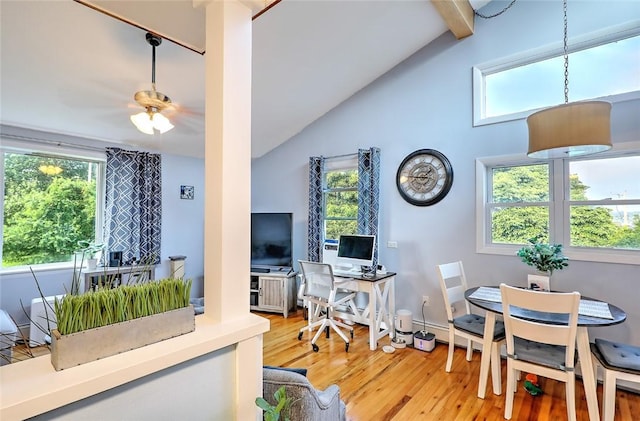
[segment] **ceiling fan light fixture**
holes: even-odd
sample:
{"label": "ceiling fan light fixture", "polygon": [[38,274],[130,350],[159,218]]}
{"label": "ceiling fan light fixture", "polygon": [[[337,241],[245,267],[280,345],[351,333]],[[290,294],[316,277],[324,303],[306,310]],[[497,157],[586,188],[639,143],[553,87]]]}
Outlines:
{"label": "ceiling fan light fixture", "polygon": [[132,115],[130,118],[137,129],[146,134],[154,135],[154,129],[158,131],[162,134],[174,128],[175,127],[168,118],[160,113],[152,107],[147,107],[147,111],[142,112]]}
{"label": "ceiling fan light fixture", "polygon": [[146,90],[135,92],[134,98],[137,103],[146,109],[146,111],[133,115],[130,118],[134,125],[143,133],[153,135],[155,129],[162,133],[169,131],[175,127],[166,116],[162,115],[160,112],[166,109],[172,107],[171,99],[166,95],[160,92],[156,91],[155,82],[155,48],[161,44],[162,39],[155,34],[147,33],[146,38],[147,42],[152,46],[152,90]]}
{"label": "ceiling fan light fixture", "polygon": [[137,129],[143,133],[147,134],[152,135],[154,134],[153,127],[153,123],[149,114],[145,111],[138,113],[130,116],[131,121],[135,125]]}
{"label": "ceiling fan light fixture", "polygon": [[154,128],[158,130],[162,134],[174,128],[174,125],[170,122],[168,118],[158,112],[157,112],[152,115],[151,119]]}

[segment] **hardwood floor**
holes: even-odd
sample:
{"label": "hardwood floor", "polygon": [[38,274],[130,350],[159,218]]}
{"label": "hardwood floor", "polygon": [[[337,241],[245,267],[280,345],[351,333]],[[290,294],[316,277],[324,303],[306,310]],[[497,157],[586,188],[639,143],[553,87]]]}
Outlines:
{"label": "hardwood floor", "polygon": [[[444,371],[447,354],[447,344],[437,344],[433,352],[425,352],[411,348],[398,349],[392,354],[383,353],[380,346],[389,344],[388,340],[381,341],[377,351],[369,351],[367,327],[355,325],[354,338],[347,353],[341,339],[335,334],[328,339],[322,335],[318,342],[320,352],[314,353],[310,344],[312,336],[307,332],[299,342],[296,333],[306,323],[300,310],[285,319],[279,314],[257,313],[271,321],[271,330],[264,335],[264,365],[307,368],[309,379],[316,388],[323,389],[332,384],[337,384],[347,408],[347,420],[355,421],[392,420],[396,421],[419,420],[503,420],[506,373],[506,361],[502,365],[503,395],[497,396],[492,393],[490,379],[485,400],[477,399],[480,353],[475,351],[472,362],[467,362],[463,348],[456,349],[451,374]],[[566,420],[565,384],[549,379],[540,379],[543,396],[535,397],[526,392],[519,382],[514,402],[513,420]],[[640,395],[617,389],[616,420],[640,420]],[[588,420],[587,407],[581,380],[576,380],[576,404],[578,420]],[[599,385],[597,394],[600,401],[602,392]]]}

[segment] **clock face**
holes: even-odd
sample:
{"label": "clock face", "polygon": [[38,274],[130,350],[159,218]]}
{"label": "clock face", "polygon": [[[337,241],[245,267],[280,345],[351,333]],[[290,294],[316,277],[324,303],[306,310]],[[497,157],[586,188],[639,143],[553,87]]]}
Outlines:
{"label": "clock face", "polygon": [[453,171],[449,160],[442,154],[436,150],[428,149],[422,149],[413,152],[406,157],[399,166],[396,177],[396,182],[399,193],[406,201],[414,205],[421,206],[433,205],[443,199],[450,190],[453,180]]}

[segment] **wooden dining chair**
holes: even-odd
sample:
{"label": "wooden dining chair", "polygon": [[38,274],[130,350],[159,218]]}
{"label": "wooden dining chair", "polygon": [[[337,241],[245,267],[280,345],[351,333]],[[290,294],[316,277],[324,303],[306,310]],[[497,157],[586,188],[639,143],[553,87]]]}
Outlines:
{"label": "wooden dining chair", "polygon": [[[482,345],[484,336],[485,317],[471,312],[470,304],[464,299],[464,294],[468,287],[462,261],[457,261],[450,263],[438,265],[438,270],[445,306],[449,328],[449,343],[448,354],[445,371],[450,373],[452,366],[456,335],[467,340],[466,361],[472,361],[473,341]],[[500,394],[501,385],[500,354],[500,346],[505,343],[505,335],[504,324],[498,320],[495,325],[494,335],[491,350],[486,352],[491,352],[491,373],[494,384],[494,391]],[[461,311],[459,316],[455,317],[453,309],[455,303]],[[486,379],[481,379],[480,385],[486,385]],[[484,389],[478,392],[484,397]]]}
{"label": "wooden dining chair", "polygon": [[[576,421],[575,390],[575,378],[574,369],[576,358],[576,336],[580,296],[579,292],[565,293],[536,291],[500,284],[507,349],[507,377],[506,400],[504,419],[511,419],[517,379],[521,370],[564,382],[566,386],[566,401],[568,420]],[[550,323],[533,322],[522,317],[533,311],[548,314]]]}
{"label": "wooden dining chair", "polygon": [[617,380],[621,380],[640,384],[640,347],[608,341],[603,339],[596,338],[594,343],[591,344],[591,348],[594,366],[594,371],[597,377],[597,366],[602,367],[604,372],[603,381],[602,416],[603,421],[613,421],[615,413],[616,393]]}

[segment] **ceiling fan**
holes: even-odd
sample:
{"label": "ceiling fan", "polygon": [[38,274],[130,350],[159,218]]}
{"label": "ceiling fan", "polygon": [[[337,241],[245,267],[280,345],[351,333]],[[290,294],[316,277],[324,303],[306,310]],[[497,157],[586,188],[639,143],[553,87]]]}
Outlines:
{"label": "ceiling fan", "polygon": [[168,96],[156,90],[155,81],[155,66],[156,56],[155,51],[157,46],[161,44],[162,38],[147,31],[146,36],[147,41],[152,47],[152,90],[146,90],[135,92],[134,98],[137,103],[145,109],[145,111],[130,116],[130,118],[134,125],[143,133],[153,135],[155,130],[164,133],[174,128],[174,125],[170,122],[168,118],[161,113],[164,110],[173,108],[172,102]]}

